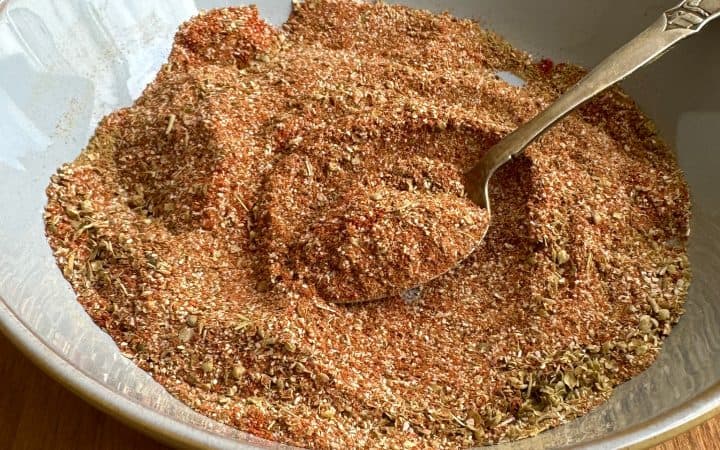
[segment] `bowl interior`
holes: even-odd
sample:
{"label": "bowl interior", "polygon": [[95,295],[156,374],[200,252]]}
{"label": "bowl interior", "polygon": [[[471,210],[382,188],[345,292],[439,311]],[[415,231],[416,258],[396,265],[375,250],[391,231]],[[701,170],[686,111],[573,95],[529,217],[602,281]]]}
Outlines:
{"label": "bowl interior", "polygon": [[[53,0],[0,0],[0,327],[45,368],[76,391],[126,419],[160,435],[189,444],[228,447],[243,442],[252,447],[269,445],[197,414],[168,395],[163,388],[122,356],[123,349],[93,324],[79,304],[57,268],[45,239],[42,215],[48,178],[60,164],[72,160],[89,139],[99,119],[115,108],[131,104],[166,58],[176,26],[202,9],[234,3],[217,0],[178,0],[171,2],[88,0],[67,0],[60,9]],[[658,125],[662,135],[677,149],[679,159],[690,183],[694,205],[694,226],[689,248],[694,277],[684,317],[668,339],[658,360],[648,371],[617,389],[610,401],[584,418],[515,445],[522,448],[557,447],[582,443],[613,447],[647,440],[720,407],[720,259],[720,196],[716,174],[720,172],[720,153],[717,148],[720,113],[720,26],[718,22],[624,84]],[[666,0],[602,1],[555,0],[547,3],[530,0],[414,0],[401,3],[475,18],[533,54],[592,66],[647,25],[673,3]],[[290,0],[257,0],[262,15],[272,23],[281,24],[290,10]]]}

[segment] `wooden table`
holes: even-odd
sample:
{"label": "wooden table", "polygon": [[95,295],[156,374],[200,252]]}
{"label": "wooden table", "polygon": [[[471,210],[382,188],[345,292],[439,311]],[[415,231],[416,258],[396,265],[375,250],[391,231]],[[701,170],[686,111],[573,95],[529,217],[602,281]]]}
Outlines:
{"label": "wooden table", "polygon": [[[0,396],[0,448],[16,450],[25,449],[81,450],[86,449],[100,450],[111,449],[123,450],[130,449],[165,449],[166,447],[122,424],[76,397],[39,370],[10,344],[4,336],[0,335],[0,379],[5,381]],[[698,428],[660,446],[654,450],[720,450],[720,416]]]}

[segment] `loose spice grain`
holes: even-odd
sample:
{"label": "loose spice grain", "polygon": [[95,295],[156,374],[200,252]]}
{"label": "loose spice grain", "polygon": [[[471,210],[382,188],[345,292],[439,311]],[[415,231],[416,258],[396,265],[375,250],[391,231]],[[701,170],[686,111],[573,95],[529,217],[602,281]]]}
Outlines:
{"label": "loose spice grain", "polygon": [[[471,21],[393,6],[338,0],[313,0],[298,4],[283,31],[266,25],[252,8],[230,8],[206,12],[180,27],[169,61],[135,104],[105,117],[82,155],[53,175],[48,191],[47,235],[61,269],[91,317],[114,338],[122,351],[182,401],[210,417],[265,438],[312,448],[454,448],[524,438],[583,414],[607,398],[613,387],[647,368],[680,315],[690,279],[685,247],[689,213],[688,191],[669,148],[657,137],[653,126],[624,93],[614,88],[564,121],[497,174],[492,183],[493,222],[485,239],[458,268],[404,297],[351,306],[329,303],[284,271],[288,266],[271,244],[301,242],[304,231],[294,224],[312,224],[363,184],[352,174],[368,173],[381,189],[406,192],[406,196],[453,193],[452,177],[433,177],[434,170],[466,171],[495,142],[543,108],[584,73],[574,66],[538,63]],[[494,75],[497,70],[512,71],[528,81],[522,88],[508,85]],[[412,173],[392,171],[407,166]]]}

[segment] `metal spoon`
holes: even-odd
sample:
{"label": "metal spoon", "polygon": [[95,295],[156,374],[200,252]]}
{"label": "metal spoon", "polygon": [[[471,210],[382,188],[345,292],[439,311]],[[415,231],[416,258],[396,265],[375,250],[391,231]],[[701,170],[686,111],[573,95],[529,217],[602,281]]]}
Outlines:
{"label": "metal spoon", "polygon": [[661,56],[678,42],[700,31],[706,24],[720,15],[720,0],[686,0],[677,6],[667,11],[652,25],[603,61],[573,87],[557,99],[553,104],[493,146],[465,176],[465,188],[470,199],[490,212],[490,201],[488,189],[490,179],[496,170],[517,155],[552,126],[577,107]]}
{"label": "metal spoon", "polygon": [[[521,152],[553,125],[577,107],[656,59],[678,42],[700,31],[706,24],[720,15],[720,0],[685,0],[679,5],[667,11],[651,26],[606,59],[574,86],[556,100],[553,104],[503,139],[489,150],[473,168],[466,173],[464,178],[465,190],[470,200],[486,210],[487,218],[491,216],[488,188],[490,179],[496,170]],[[380,287],[371,292],[365,291],[362,296],[348,297],[344,296],[328,299],[337,303],[350,303],[373,300],[399,294],[405,297],[412,297],[416,289],[406,290],[408,286],[422,284],[442,275],[470,254],[474,249],[474,245],[465,245],[462,251],[444,264],[431,264],[422,272],[422,279],[408,279],[400,286],[389,283],[387,277],[371,279]],[[488,225],[483,229],[477,230],[478,244],[486,234]],[[393,264],[391,268],[403,267]],[[380,274],[387,273],[379,269]],[[491,223],[486,219],[485,224]]]}

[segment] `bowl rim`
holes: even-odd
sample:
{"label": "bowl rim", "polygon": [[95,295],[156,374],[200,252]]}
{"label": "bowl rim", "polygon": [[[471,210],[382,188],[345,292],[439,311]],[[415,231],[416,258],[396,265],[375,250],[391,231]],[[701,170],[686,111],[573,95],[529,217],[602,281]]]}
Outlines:
{"label": "bowl rim", "polygon": [[[104,412],[155,439],[170,445],[185,447],[204,448],[252,449],[257,448],[232,439],[220,436],[183,422],[136,402],[98,382],[54,350],[22,320],[0,294],[0,331],[27,357],[46,374],[79,397]],[[653,446],[691,429],[716,415],[720,415],[720,380],[695,396],[655,417],[618,432],[582,444],[582,448],[618,448],[643,449]],[[566,448],[577,448],[577,446],[567,446]]]}

